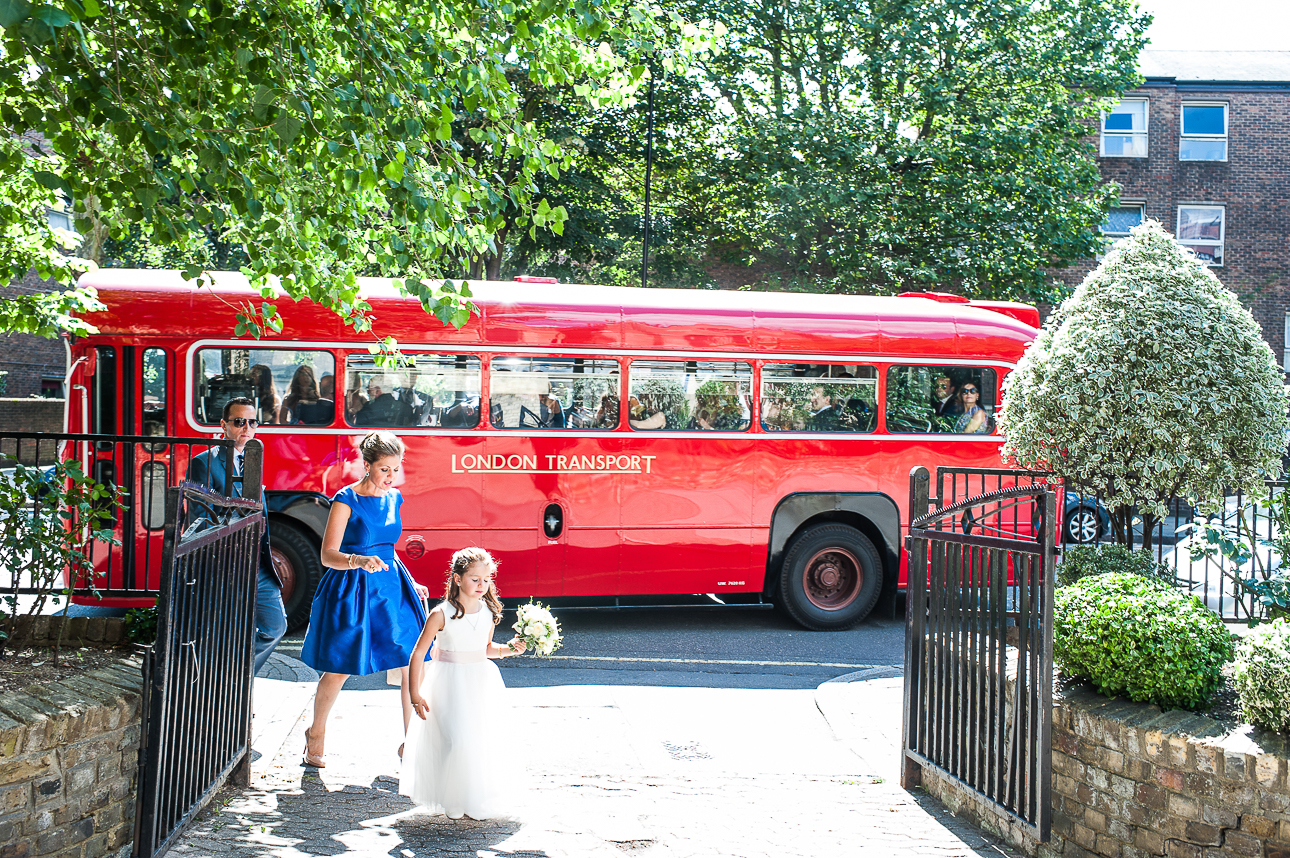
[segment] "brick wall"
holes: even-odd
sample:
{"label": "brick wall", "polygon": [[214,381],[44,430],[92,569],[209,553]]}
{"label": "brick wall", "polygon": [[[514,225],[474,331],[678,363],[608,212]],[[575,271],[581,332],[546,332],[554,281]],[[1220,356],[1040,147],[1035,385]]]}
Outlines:
{"label": "brick wall", "polygon": [[101,668],[63,681],[0,694],[0,858],[89,858],[128,853],[133,834],[140,723],[141,672],[138,660],[123,660],[119,666]]}
{"label": "brick wall", "polygon": [[1196,858],[1290,858],[1290,793],[1287,789],[1287,737],[1245,726],[1229,730],[1210,718],[1176,710],[1163,712],[1156,706],[1103,697],[1086,688],[1056,695],[1053,713],[1052,839],[1044,844],[929,769],[923,772],[923,785],[952,809],[1000,836],[1029,856],[1080,858],[1091,855],[1130,858],[1161,856]]}
{"label": "brick wall", "polygon": [[22,398],[2,397],[0,401],[0,432],[61,432],[63,427],[64,400],[45,398]]}
{"label": "brick wall", "polygon": [[[49,339],[23,334],[0,334],[0,370],[7,373],[3,378],[3,395],[14,397],[39,396],[42,390],[42,382],[46,379],[61,379],[65,373],[65,349],[61,339]],[[0,290],[0,300],[7,294],[29,294],[54,289],[52,285],[31,275]]]}

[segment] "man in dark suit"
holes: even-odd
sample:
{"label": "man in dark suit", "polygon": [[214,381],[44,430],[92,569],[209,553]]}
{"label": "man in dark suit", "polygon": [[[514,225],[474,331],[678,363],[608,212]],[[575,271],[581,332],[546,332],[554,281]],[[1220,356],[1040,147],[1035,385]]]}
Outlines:
{"label": "man in dark suit", "polygon": [[942,374],[935,378],[931,404],[936,415],[947,417],[957,416],[962,413],[962,408],[955,395],[956,387],[949,376]]}
{"label": "man in dark suit", "polygon": [[367,391],[368,400],[354,417],[354,424],[358,426],[379,427],[410,427],[415,425],[412,406],[388,392],[392,387],[386,377],[377,377],[370,380]]}
{"label": "man in dark suit", "polygon": [[[189,464],[187,479],[228,497],[243,497],[243,485],[230,477],[240,477],[243,471],[242,461],[246,444],[253,439],[258,425],[255,401],[245,397],[234,397],[225,404],[221,426],[225,438],[234,442],[232,451],[225,447],[213,448],[194,457]],[[281,594],[281,583],[274,569],[271,557],[267,514],[260,547],[258,564],[254,669],[257,673],[265,663],[286,631],[287,622]]]}

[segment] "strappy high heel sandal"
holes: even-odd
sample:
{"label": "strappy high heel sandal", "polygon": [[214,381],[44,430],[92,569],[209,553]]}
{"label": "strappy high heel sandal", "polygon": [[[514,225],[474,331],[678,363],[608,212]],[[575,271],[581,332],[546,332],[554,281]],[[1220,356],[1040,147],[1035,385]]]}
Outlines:
{"label": "strappy high heel sandal", "polygon": [[302,760],[302,766],[310,766],[319,768],[326,767],[324,755],[315,755],[310,752],[310,733],[307,727],[305,733],[305,743]]}

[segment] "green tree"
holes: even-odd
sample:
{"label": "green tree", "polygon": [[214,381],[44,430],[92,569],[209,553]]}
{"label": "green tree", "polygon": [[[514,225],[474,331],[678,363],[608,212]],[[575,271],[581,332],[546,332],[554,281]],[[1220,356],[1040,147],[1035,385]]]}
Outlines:
{"label": "green tree", "polygon": [[1264,497],[1262,478],[1277,472],[1289,425],[1281,369],[1249,311],[1154,220],[1146,222],[1115,245],[1101,263],[1051,317],[1006,382],[1006,396],[997,423],[1007,437],[1000,454],[1026,468],[1047,468],[1100,497],[1110,510],[1116,543],[1132,545],[1134,516],[1142,517],[1143,547],[1150,547],[1150,534],[1171,497],[1190,497],[1202,503],[1221,501],[1226,488]]}
{"label": "green tree", "polygon": [[[565,89],[596,108],[621,102],[644,78],[645,66],[632,58],[644,50],[660,54],[670,68],[707,44],[707,32],[637,0],[392,3],[375,0],[262,0],[235,4],[217,0],[58,0],[50,4],[0,0],[0,124],[10,132],[0,144],[0,275],[13,279],[32,268],[65,283],[77,269],[38,214],[61,197],[72,202],[93,236],[125,237],[134,226],[154,248],[178,248],[189,277],[201,275],[202,251],[213,239],[240,250],[253,283],[328,305],[362,330],[370,324],[354,278],[365,272],[392,276],[442,321],[461,325],[469,316],[468,292],[449,283],[426,285],[453,272],[462,257],[488,253],[507,218],[520,230],[559,229],[567,214],[541,195],[538,176],[557,177],[571,156],[526,118],[517,79],[541,89]],[[281,325],[271,305],[245,306],[237,329],[257,335]],[[469,147],[454,139],[454,125],[468,119]],[[58,321],[56,312],[34,326],[42,330]],[[33,158],[32,133],[45,138]]]}
{"label": "green tree", "polygon": [[[636,98],[601,110],[588,110],[581,104],[557,98],[543,105],[540,120],[550,135],[573,153],[571,167],[556,180],[539,177],[542,192],[569,214],[562,232],[522,233],[506,252],[504,272],[547,274],[565,280],[623,285],[640,284],[648,107],[643,91]],[[704,269],[712,207],[720,201],[702,194],[690,179],[695,169],[712,155],[711,145],[724,121],[710,96],[693,75],[665,74],[655,66],[650,228],[650,286],[711,287],[714,282]]]}
{"label": "green tree", "polygon": [[692,193],[719,199],[707,232],[726,257],[770,264],[782,273],[784,287],[817,291],[889,292],[909,288],[949,288],[972,296],[1054,300],[1057,291],[1043,269],[1092,256],[1101,249],[1097,228],[1116,190],[1102,184],[1087,136],[1099,108],[1137,82],[1136,61],[1150,17],[1136,13],[1133,0],[1039,0],[1023,3],[983,3],[970,0],[820,0],[808,4],[778,0],[695,0],[687,14],[719,21],[729,28],[728,48],[698,64],[704,85],[717,93],[729,125],[691,176]]}

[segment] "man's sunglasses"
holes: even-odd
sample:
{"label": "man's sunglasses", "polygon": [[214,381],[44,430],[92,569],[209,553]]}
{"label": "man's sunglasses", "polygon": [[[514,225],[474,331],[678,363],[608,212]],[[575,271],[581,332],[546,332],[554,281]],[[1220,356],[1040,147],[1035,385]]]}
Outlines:
{"label": "man's sunglasses", "polygon": [[256,428],[259,424],[260,421],[256,418],[248,418],[234,417],[229,419],[226,421],[238,429],[248,425],[252,428]]}

